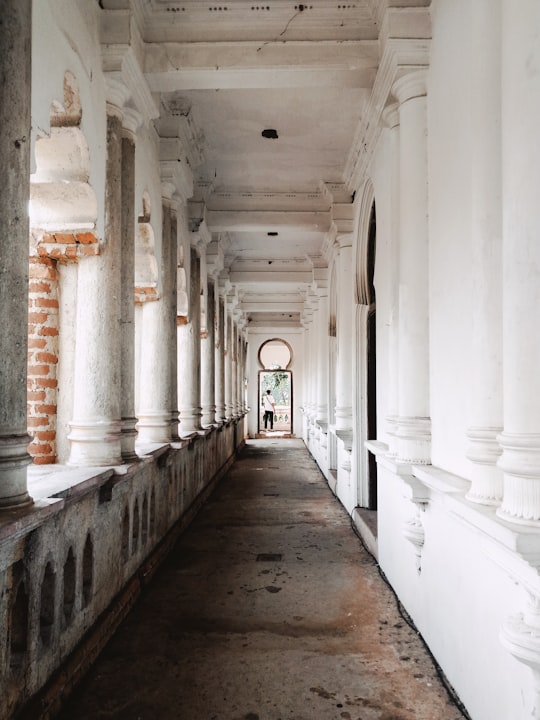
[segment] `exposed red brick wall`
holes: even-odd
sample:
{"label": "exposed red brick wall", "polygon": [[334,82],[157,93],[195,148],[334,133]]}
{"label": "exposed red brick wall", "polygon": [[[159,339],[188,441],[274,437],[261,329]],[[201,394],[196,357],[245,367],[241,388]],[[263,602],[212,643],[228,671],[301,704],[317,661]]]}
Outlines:
{"label": "exposed red brick wall", "polygon": [[28,387],[27,398],[28,432],[34,437],[28,449],[36,464],[54,463],[56,459],[57,369],[58,357],[58,291],[56,261],[46,257],[31,257],[29,261],[29,304],[28,327]]}
{"label": "exposed red brick wall", "polygon": [[58,314],[58,284],[57,263],[77,262],[79,258],[100,254],[99,240],[93,232],[45,233],[37,244],[37,255],[29,258],[29,313],[28,336],[28,386],[27,403],[28,433],[34,437],[28,449],[36,464],[50,464],[56,461],[58,337],[59,333]]}

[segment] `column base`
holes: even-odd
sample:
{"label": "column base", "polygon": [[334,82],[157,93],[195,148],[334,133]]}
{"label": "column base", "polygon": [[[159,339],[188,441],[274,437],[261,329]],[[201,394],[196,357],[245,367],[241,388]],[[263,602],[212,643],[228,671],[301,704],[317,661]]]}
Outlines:
{"label": "column base", "polygon": [[136,429],[137,419],[136,417],[131,417],[127,418],[122,418],[121,441],[121,452],[122,460],[124,463],[136,461],[139,457],[135,450],[135,445],[138,433]]}
{"label": "column base", "polygon": [[507,521],[521,525],[540,527],[540,434],[527,434],[507,433],[503,432],[497,437],[503,452],[497,464],[504,474],[503,485],[503,499],[501,507],[497,511],[497,515]]}
{"label": "column base", "polygon": [[27,466],[32,463],[32,458],[26,450],[32,439],[27,433],[0,437],[0,509],[8,509],[28,506],[34,503],[27,491]]}
{"label": "column base", "polygon": [[167,443],[171,442],[171,420],[170,413],[164,412],[140,412],[137,425],[138,435],[138,444]]}
{"label": "column base", "polygon": [[466,496],[469,501],[487,505],[499,505],[503,496],[503,474],[497,463],[502,451],[497,439],[502,428],[488,427],[471,427],[466,434],[470,444],[465,456],[474,464],[471,475],[471,487]]}
{"label": "column base", "polygon": [[431,420],[427,417],[421,417],[399,416],[397,419],[397,425],[396,434],[398,450],[398,461],[403,463],[412,464],[431,464]]}
{"label": "column base", "polygon": [[70,456],[67,464],[73,466],[113,466],[122,464],[121,445],[121,421],[102,420],[90,423],[70,422],[71,431],[67,437],[71,442]]}
{"label": "column base", "polygon": [[203,428],[201,423],[202,413],[202,409],[199,407],[180,408],[180,413],[179,432],[180,436],[184,437],[191,434],[200,432]]}

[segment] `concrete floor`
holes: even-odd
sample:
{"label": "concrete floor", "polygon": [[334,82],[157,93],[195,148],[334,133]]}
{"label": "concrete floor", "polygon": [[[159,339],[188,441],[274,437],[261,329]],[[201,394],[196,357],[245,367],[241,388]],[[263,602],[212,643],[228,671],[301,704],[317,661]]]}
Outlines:
{"label": "concrete floor", "polygon": [[351,528],[350,519],[333,494],[300,440],[251,440],[157,574],[62,714],[62,720],[378,720],[457,720],[464,717],[451,701],[421,640],[398,613],[394,596],[380,576],[376,565]]}

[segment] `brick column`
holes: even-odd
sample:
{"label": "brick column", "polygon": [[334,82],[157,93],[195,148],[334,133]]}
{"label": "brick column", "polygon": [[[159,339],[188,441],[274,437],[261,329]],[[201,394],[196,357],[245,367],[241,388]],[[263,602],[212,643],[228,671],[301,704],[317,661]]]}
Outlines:
{"label": "brick column", "polygon": [[30,439],[27,433],[26,402],[27,364],[27,345],[28,243],[29,227],[28,216],[30,161],[31,16],[31,0],[6,0],[2,5],[2,37],[0,61],[0,165],[2,169],[2,190],[0,194],[0,218],[2,225],[0,240],[0,311],[2,319],[2,330],[0,334],[0,508],[32,503],[27,491],[27,465],[32,461],[27,449]]}
{"label": "brick column", "polygon": [[33,435],[33,439],[28,449],[36,464],[47,464],[56,462],[57,378],[59,319],[58,286],[58,275],[55,261],[47,257],[30,257],[29,313],[28,318],[28,428]]}

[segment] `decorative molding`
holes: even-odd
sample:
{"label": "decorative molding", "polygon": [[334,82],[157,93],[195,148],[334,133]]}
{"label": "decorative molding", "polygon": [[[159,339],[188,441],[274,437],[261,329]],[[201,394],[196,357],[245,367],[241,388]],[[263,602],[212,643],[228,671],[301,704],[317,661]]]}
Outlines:
{"label": "decorative molding", "polygon": [[[346,165],[344,176],[347,187],[354,188],[359,186],[366,175],[383,126],[381,121],[384,109],[392,99],[392,88],[398,79],[409,72],[424,69],[429,66],[430,46],[430,7],[402,9],[394,8],[387,8],[381,30],[380,41],[383,49],[377,74],[370,97],[358,127]],[[411,28],[415,32],[422,15],[425,21],[421,25],[424,29],[423,36],[411,38],[406,29],[411,19],[415,21]],[[405,10],[409,12],[399,12]]]}

